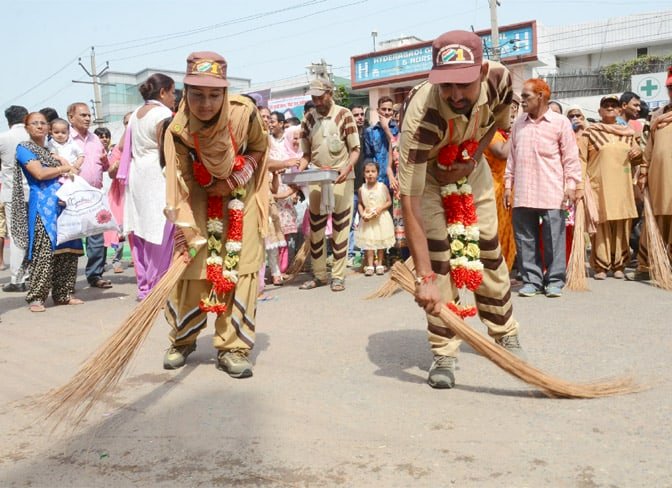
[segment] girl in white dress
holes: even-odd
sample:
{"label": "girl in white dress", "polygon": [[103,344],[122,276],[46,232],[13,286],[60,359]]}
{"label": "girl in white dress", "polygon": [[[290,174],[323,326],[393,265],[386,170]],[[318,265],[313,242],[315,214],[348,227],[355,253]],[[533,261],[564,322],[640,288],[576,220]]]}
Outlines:
{"label": "girl in white dress", "polygon": [[394,245],[395,241],[393,221],[389,211],[392,202],[389,191],[383,183],[377,181],[379,172],[377,164],[373,161],[365,162],[364,171],[365,184],[359,190],[359,197],[358,210],[361,217],[359,225],[355,233],[355,243],[360,249],[365,250],[365,262],[364,273],[366,277],[375,274],[382,275],[386,271],[383,264],[385,251]]}

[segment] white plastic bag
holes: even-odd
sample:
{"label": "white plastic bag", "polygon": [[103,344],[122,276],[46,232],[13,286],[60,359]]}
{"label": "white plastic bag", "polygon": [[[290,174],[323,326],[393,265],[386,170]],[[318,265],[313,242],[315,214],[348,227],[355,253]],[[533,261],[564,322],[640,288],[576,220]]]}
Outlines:
{"label": "white plastic bag", "polygon": [[61,244],[70,240],[97,235],[109,230],[118,230],[118,226],[110,210],[106,195],[99,189],[93,187],[80,176],[74,176],[73,180],[66,180],[56,193],[57,197],[65,203],[65,208],[57,220],[57,244]]}

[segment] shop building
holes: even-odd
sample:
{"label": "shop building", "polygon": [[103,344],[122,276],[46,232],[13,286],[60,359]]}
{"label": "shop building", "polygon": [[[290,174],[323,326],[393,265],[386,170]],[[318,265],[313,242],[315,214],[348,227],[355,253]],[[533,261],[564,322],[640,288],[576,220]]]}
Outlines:
{"label": "shop building", "polygon": [[[397,103],[401,103],[414,85],[427,78],[432,66],[432,41],[420,41],[414,37],[406,37],[380,44],[386,48],[379,51],[356,55],[351,58],[351,77],[353,90],[368,90],[368,105],[375,108],[380,97],[389,96]],[[499,40],[500,61],[509,68],[513,77],[514,90],[520,91],[525,80],[531,77],[535,68],[541,64],[537,56],[537,33],[536,22],[531,21],[500,27]],[[490,30],[474,32],[483,40],[485,58],[491,58],[493,54],[491,34]],[[371,110],[371,116],[375,119],[375,111]]]}

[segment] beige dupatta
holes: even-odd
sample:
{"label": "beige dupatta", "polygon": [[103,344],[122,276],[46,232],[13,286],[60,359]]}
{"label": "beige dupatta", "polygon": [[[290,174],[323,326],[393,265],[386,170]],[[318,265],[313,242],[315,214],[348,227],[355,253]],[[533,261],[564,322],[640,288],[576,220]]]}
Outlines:
{"label": "beige dupatta", "polygon": [[[167,218],[181,228],[190,228],[196,236],[188,244],[193,247],[199,247],[206,243],[205,237],[201,236],[191,208],[189,187],[186,181],[176,149],[176,139],[189,149],[195,149],[194,133],[198,135],[199,155],[204,165],[216,179],[226,179],[231,175],[235,156],[234,144],[239,154],[244,154],[247,148],[247,136],[251,122],[257,115],[254,103],[244,97],[234,96],[230,105],[227,92],[225,92],[225,99],[218,117],[214,123],[205,124],[190,113],[185,96],[182,100],[177,113],[168,127],[163,145],[166,164],[167,200],[164,212]],[[266,174],[266,153],[255,170],[255,198],[259,212],[259,227],[262,237],[266,234],[268,223],[268,192],[259,190],[268,186]]]}

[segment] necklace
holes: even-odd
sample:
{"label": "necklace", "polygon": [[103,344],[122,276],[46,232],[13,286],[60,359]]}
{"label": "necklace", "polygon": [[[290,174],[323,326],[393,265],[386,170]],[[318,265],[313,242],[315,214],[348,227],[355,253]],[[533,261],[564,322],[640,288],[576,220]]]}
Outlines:
{"label": "necklace", "polygon": [[[231,194],[231,198],[227,204],[228,218],[228,225],[225,244],[222,240],[224,226],[223,222],[224,212],[224,198],[220,196],[209,196],[207,200],[207,219],[206,226],[208,235],[207,246],[208,255],[206,259],[206,278],[212,285],[208,297],[200,301],[199,308],[205,312],[211,312],[220,315],[228,310],[223,296],[233,291],[238,281],[238,273],[237,268],[242,250],[243,220],[244,205],[242,200],[246,193],[244,187],[238,187]],[[211,186],[215,180],[201,160],[198,136],[195,132],[193,136],[196,156],[193,166],[194,178],[204,188]],[[234,158],[233,171],[241,170],[245,163],[244,157],[237,154],[237,146],[233,137],[231,126],[229,124],[229,131],[235,156]]]}

